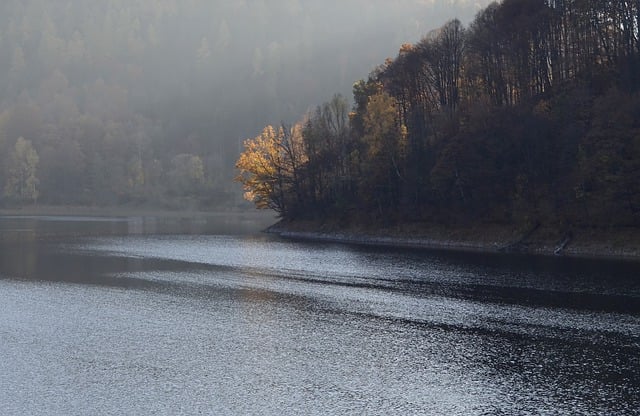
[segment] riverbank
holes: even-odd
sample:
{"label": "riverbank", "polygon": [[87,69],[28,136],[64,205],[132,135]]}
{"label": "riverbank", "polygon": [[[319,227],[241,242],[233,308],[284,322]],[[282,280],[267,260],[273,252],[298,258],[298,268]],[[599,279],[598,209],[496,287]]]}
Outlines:
{"label": "riverbank", "polygon": [[267,233],[275,234],[284,238],[366,245],[496,253],[509,252],[543,255],[640,261],[640,230],[636,228],[596,229],[581,229],[573,230],[569,233],[563,233],[556,229],[542,226],[520,229],[503,225],[487,224],[455,228],[429,224],[407,224],[376,229],[355,226],[340,228],[333,225],[315,223],[310,221],[301,221],[289,222],[281,221],[265,229]]}

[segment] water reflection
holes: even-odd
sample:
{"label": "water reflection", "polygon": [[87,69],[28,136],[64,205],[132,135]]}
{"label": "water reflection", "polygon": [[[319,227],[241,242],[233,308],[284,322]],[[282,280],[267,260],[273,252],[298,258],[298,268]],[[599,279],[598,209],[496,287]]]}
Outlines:
{"label": "water reflection", "polygon": [[0,216],[0,241],[8,241],[12,242],[32,238],[44,239],[49,238],[65,238],[81,236],[174,234],[200,235],[205,234],[230,235],[242,235],[253,234],[274,222],[274,218],[270,215],[215,213],[207,214],[200,213],[191,215],[179,215],[155,216],[151,215],[118,217],[96,216]]}
{"label": "water reflection", "polygon": [[0,400],[4,414],[87,414],[99,409],[105,414],[459,414],[634,414],[640,401],[640,272],[637,264],[386,249],[292,242],[246,232],[241,220],[234,234],[233,219],[214,226],[212,221],[137,217],[108,219],[0,219],[0,356]]}

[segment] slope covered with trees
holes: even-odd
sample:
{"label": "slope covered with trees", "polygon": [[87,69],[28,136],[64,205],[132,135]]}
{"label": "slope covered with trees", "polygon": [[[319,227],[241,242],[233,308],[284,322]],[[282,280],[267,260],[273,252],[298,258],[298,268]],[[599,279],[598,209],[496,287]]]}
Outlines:
{"label": "slope covered with trees", "polygon": [[[233,165],[241,145],[239,140],[274,118],[296,118],[330,90],[349,90],[352,78],[369,69],[392,50],[395,43],[418,34],[430,16],[443,16],[449,7],[437,2],[430,5],[418,0],[317,2],[304,0],[3,0],[0,4],[0,206],[24,203],[99,205],[129,203],[148,203],[177,207],[190,204],[205,206],[238,202]],[[21,136],[39,158],[33,159],[32,192],[23,192],[15,165],[14,151]],[[460,14],[471,16],[477,9],[469,2],[458,0]]]}
{"label": "slope covered with trees", "polygon": [[248,197],[261,206],[276,209],[285,219],[308,218],[355,221],[373,224],[390,224],[400,222],[433,222],[459,225],[484,222],[530,226],[545,224],[564,229],[576,227],[640,226],[640,1],[576,0],[505,0],[483,9],[467,27],[454,19],[414,44],[403,44],[398,54],[353,86],[354,104],[349,113],[345,100],[338,95],[292,127],[267,128],[259,138],[245,142],[245,150],[237,165]]}

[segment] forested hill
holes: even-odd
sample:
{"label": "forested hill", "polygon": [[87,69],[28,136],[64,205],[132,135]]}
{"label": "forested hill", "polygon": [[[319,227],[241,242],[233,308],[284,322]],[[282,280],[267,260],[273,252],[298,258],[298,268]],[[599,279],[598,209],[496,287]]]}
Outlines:
{"label": "forested hill", "polygon": [[266,128],[257,138],[245,142],[245,150],[237,164],[247,197],[259,206],[273,208],[285,218],[315,218],[373,224],[388,224],[417,221],[455,224],[496,223],[532,226],[540,224],[569,229],[576,227],[640,226],[640,1],[569,0],[505,0],[483,9],[467,27],[454,19],[413,44],[403,44],[398,55],[381,64],[368,78],[354,83],[354,106],[350,109],[339,95],[296,124]]}
{"label": "forested hill", "polygon": [[241,148],[241,141],[272,119],[295,119],[318,102],[330,98],[328,91],[350,91],[353,79],[366,72],[395,50],[395,44],[418,36],[453,12],[469,20],[478,10],[476,3],[467,0],[428,2],[417,0],[73,0],[1,0],[0,5],[0,206],[35,203],[90,205],[146,203],[177,207],[196,204],[204,206],[242,202],[234,177],[234,163]]}

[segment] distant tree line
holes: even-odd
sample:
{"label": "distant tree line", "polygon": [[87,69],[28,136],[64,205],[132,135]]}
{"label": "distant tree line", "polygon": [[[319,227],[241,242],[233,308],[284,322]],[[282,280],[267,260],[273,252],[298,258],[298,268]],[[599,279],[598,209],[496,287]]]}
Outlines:
{"label": "distant tree line", "polygon": [[413,45],[404,44],[396,58],[387,61],[353,87],[354,105],[349,113],[345,100],[338,96],[293,126],[267,127],[258,138],[245,141],[245,149],[237,163],[239,181],[245,186],[246,196],[260,207],[275,209],[284,218],[314,218],[375,223],[427,221],[455,224],[490,222],[529,225],[544,223],[565,227],[640,226],[640,1],[578,0],[505,0],[484,8],[467,28],[454,19]]}
{"label": "distant tree line", "polygon": [[[436,4],[425,6],[420,0],[352,0],[334,8],[323,2],[297,0],[1,0],[0,5],[0,206],[18,206],[31,203],[89,205],[144,204],[174,208],[246,206],[233,182],[234,164],[240,149],[239,140],[275,117],[297,117],[331,89],[348,91],[354,77],[380,60],[398,41],[401,32],[419,33],[420,17],[430,14],[442,15],[450,5]],[[458,9],[469,16],[477,7],[460,0]],[[408,29],[387,29],[389,22],[405,22]]]}

